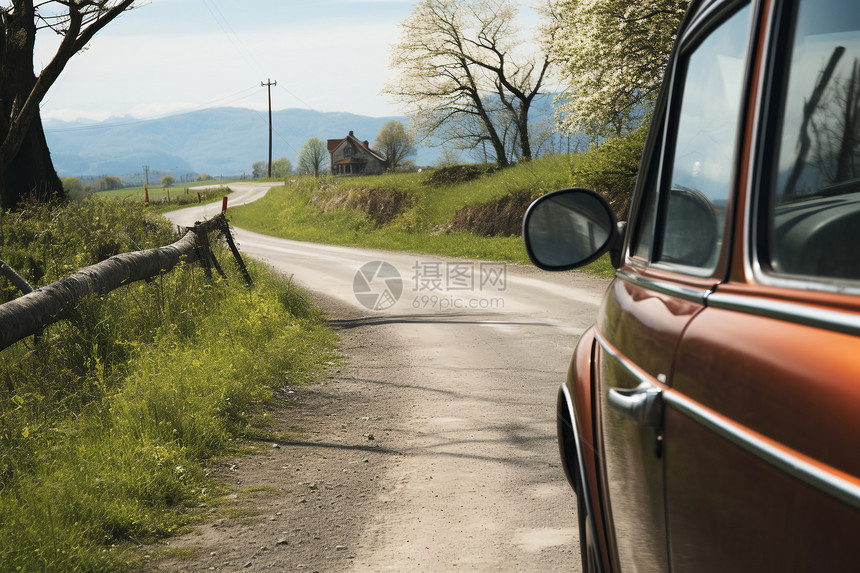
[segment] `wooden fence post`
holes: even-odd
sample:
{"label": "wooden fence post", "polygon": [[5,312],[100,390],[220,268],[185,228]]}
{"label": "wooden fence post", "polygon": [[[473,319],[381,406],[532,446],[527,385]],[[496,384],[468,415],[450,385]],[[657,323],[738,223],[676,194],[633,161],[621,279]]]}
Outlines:
{"label": "wooden fence post", "polygon": [[224,216],[222,214],[219,224],[221,229],[221,233],[225,238],[231,251],[235,258],[247,286],[249,287],[253,286],[252,280],[241,256],[235,244],[229,228],[229,224]]}

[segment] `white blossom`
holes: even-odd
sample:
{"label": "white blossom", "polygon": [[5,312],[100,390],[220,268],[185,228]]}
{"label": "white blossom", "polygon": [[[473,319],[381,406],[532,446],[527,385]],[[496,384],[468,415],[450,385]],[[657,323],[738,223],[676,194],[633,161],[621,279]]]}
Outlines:
{"label": "white blossom", "polygon": [[636,124],[637,119],[650,110],[659,89],[678,26],[690,0],[550,0],[549,11],[552,23],[545,28],[548,46],[566,86],[564,94],[559,98],[561,127],[569,133],[584,132],[604,135],[618,135]]}

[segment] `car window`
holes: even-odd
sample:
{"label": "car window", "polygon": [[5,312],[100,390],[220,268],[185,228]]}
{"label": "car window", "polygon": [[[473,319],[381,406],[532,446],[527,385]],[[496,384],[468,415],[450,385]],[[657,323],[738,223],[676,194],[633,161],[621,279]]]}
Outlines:
{"label": "car window", "polygon": [[683,89],[679,112],[675,120],[674,141],[670,142],[672,151],[661,210],[656,261],[685,267],[691,274],[708,275],[714,270],[722,242],[728,201],[732,186],[747,50],[751,31],[751,9],[747,6],[736,12],[710,33],[683,60]]}
{"label": "car window", "polygon": [[780,131],[777,141],[775,171],[767,213],[768,234],[764,265],[775,273],[830,279],[860,280],[860,257],[855,252],[860,240],[860,14],[854,0],[805,0],[800,2],[794,18],[786,85],[782,96]]}

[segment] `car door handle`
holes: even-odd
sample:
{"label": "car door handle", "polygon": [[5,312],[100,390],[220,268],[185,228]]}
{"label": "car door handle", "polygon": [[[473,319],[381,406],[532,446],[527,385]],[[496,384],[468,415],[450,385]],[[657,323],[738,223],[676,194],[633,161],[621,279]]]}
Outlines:
{"label": "car door handle", "polygon": [[639,425],[650,427],[659,427],[662,421],[663,407],[662,390],[650,382],[643,381],[634,389],[622,389],[610,388],[607,393],[608,402],[611,407],[630,418]]}

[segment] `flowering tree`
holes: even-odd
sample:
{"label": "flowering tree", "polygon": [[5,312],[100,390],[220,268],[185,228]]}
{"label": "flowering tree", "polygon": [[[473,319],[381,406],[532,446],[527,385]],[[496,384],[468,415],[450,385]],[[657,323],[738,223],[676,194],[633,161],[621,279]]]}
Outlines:
{"label": "flowering tree", "polygon": [[546,56],[536,58],[523,55],[514,22],[517,12],[516,4],[508,0],[420,0],[402,26],[401,40],[392,47],[391,67],[398,71],[398,78],[384,89],[405,105],[413,129],[422,137],[434,136],[444,143],[453,144],[462,149],[472,149],[489,142],[499,165],[507,165],[509,155],[504,131],[514,128],[517,154],[521,159],[530,159],[532,155],[528,124],[530,106],[541,88],[550,62]]}
{"label": "flowering tree", "polygon": [[[134,7],[134,0],[0,0],[0,207],[7,209],[15,207],[22,197],[30,194],[42,198],[64,195],[62,185],[53,167],[42,127],[39,105],[72,56],[82,51],[95,34],[121,13]],[[37,30],[52,30],[62,38],[54,57],[36,76],[34,69],[33,60]]]}
{"label": "flowering tree", "polygon": [[660,87],[677,29],[690,0],[551,0],[549,8],[551,22],[545,30],[549,52],[559,64],[559,70],[569,86],[562,97],[559,117],[563,129],[570,133],[586,132],[595,135],[621,135],[641,122],[642,115],[651,109]]}

